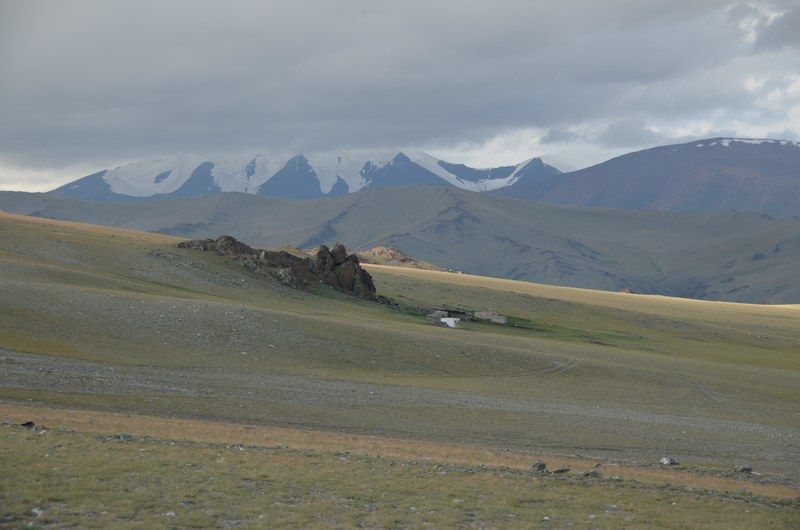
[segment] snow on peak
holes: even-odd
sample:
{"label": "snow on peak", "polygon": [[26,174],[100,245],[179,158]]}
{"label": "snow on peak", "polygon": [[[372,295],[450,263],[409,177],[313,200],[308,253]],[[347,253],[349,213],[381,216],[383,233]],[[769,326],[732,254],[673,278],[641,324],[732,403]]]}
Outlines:
{"label": "snow on peak", "polygon": [[[717,145],[722,145],[723,147],[730,148],[735,144],[761,145],[762,144],[776,144],[784,146],[800,147],[800,142],[785,140],[759,139],[738,138],[723,138],[711,141],[707,145],[710,147]],[[695,147],[703,147],[707,144],[700,142],[695,144]]]}
{"label": "snow on peak", "polygon": [[320,184],[321,191],[327,195],[339,179],[343,180],[348,186],[350,191],[360,190],[367,184],[360,172],[368,162],[378,167],[382,167],[388,164],[399,153],[396,151],[353,151],[348,153],[330,152],[321,152],[304,155],[311,166],[317,174]]}
{"label": "snow on peak", "polygon": [[224,156],[216,155],[186,155],[137,161],[107,171],[104,178],[113,193],[135,197],[147,197],[181,192],[182,187],[194,177],[223,192],[236,192],[253,193],[288,165],[304,159],[315,173],[322,194],[329,194],[344,181],[349,192],[355,192],[370,186],[370,174],[391,164],[405,164],[409,161],[454,187],[479,192],[495,190],[512,184],[518,180],[522,170],[536,159],[529,159],[515,166],[510,166],[498,173],[495,168],[477,169],[442,161],[424,152],[412,150],[363,150],[343,152],[317,152],[292,156],[271,154],[239,155]]}

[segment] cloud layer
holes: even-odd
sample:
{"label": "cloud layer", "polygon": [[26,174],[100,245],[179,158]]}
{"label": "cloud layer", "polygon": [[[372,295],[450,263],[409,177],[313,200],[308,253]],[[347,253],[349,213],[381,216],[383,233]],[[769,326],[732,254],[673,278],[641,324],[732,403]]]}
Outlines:
{"label": "cloud layer", "polygon": [[379,148],[420,148],[443,158],[480,165],[511,163],[547,154],[558,167],[581,167],[627,151],[671,142],[720,135],[800,139],[800,9],[794,1],[702,1],[645,2],[634,0],[541,2],[469,0],[431,2],[315,1],[292,0],[210,2],[77,0],[70,2],[32,0],[2,3],[0,13],[0,188],[37,187],[33,181],[59,184],[98,169],[136,159],[187,152],[263,152],[284,153]]}

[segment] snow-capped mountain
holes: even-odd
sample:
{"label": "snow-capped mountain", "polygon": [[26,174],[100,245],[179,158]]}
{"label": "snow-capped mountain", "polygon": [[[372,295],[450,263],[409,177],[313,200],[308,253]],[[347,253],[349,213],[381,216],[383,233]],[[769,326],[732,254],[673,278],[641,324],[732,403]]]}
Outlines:
{"label": "snow-capped mountain", "polygon": [[218,157],[180,157],[139,161],[79,179],[50,192],[56,195],[95,200],[133,200],[174,198],[237,192],[293,199],[311,199],[343,195],[366,189],[394,186],[438,185],[515,198],[570,205],[641,210],[686,211],[750,211],[779,217],[800,216],[800,142],[727,138],[715,138],[652,148],[627,154],[581,170],[564,173],[536,158],[511,166],[477,169],[461,164],[446,162],[421,152],[401,151],[298,154],[288,159],[259,155],[230,159]]}
{"label": "snow-capped mountain", "polygon": [[53,190],[52,194],[94,200],[126,200],[172,198],[206,195],[222,192],[240,192],[295,199],[309,199],[346,194],[369,188],[378,188],[390,186],[431,185],[451,186],[473,191],[491,191],[513,184],[521,179],[557,175],[560,171],[537,158],[528,160],[515,166],[481,169],[441,161],[424,152],[370,152],[300,154],[282,162],[272,158],[259,155],[235,161],[194,157],[168,158],[140,161],[89,175]]}

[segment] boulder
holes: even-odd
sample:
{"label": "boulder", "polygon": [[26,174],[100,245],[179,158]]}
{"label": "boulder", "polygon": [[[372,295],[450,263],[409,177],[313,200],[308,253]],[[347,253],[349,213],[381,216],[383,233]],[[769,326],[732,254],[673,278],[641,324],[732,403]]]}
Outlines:
{"label": "boulder", "polygon": [[334,266],[338,266],[344,264],[348,256],[347,251],[344,245],[337,242],[334,246],[333,250],[329,251],[333,260]]}
{"label": "boulder", "polygon": [[317,278],[326,284],[337,289],[352,293],[359,297],[371,299],[375,297],[376,291],[373,280],[367,271],[362,268],[356,255],[352,254],[348,255],[344,245],[337,243],[332,251],[327,246],[321,245],[311,263],[311,269]]}
{"label": "boulder", "polygon": [[547,467],[545,462],[538,461],[533,464],[532,464],[530,469],[535,473],[539,473],[546,474],[548,473]]}

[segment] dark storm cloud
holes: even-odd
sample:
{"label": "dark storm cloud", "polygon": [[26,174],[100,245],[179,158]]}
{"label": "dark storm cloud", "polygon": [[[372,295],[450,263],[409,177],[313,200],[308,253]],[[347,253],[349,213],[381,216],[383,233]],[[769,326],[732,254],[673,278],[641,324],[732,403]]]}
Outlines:
{"label": "dark storm cloud", "polygon": [[[284,152],[380,147],[478,146],[498,135],[512,136],[516,130],[538,130],[543,141],[624,148],[686,135],[686,124],[711,122],[708,128],[742,130],[716,121],[789,114],[786,105],[798,105],[792,78],[800,71],[796,54],[798,11],[783,3],[679,0],[664,2],[631,0],[542,2],[508,1],[375,2],[371,1],[165,2],[46,1],[32,0],[0,5],[0,162],[23,167],[49,167],[86,161],[119,161],[180,152],[269,150]],[[777,86],[784,103],[771,107],[751,86]],[[785,123],[775,123],[771,129],[798,132]]]}

